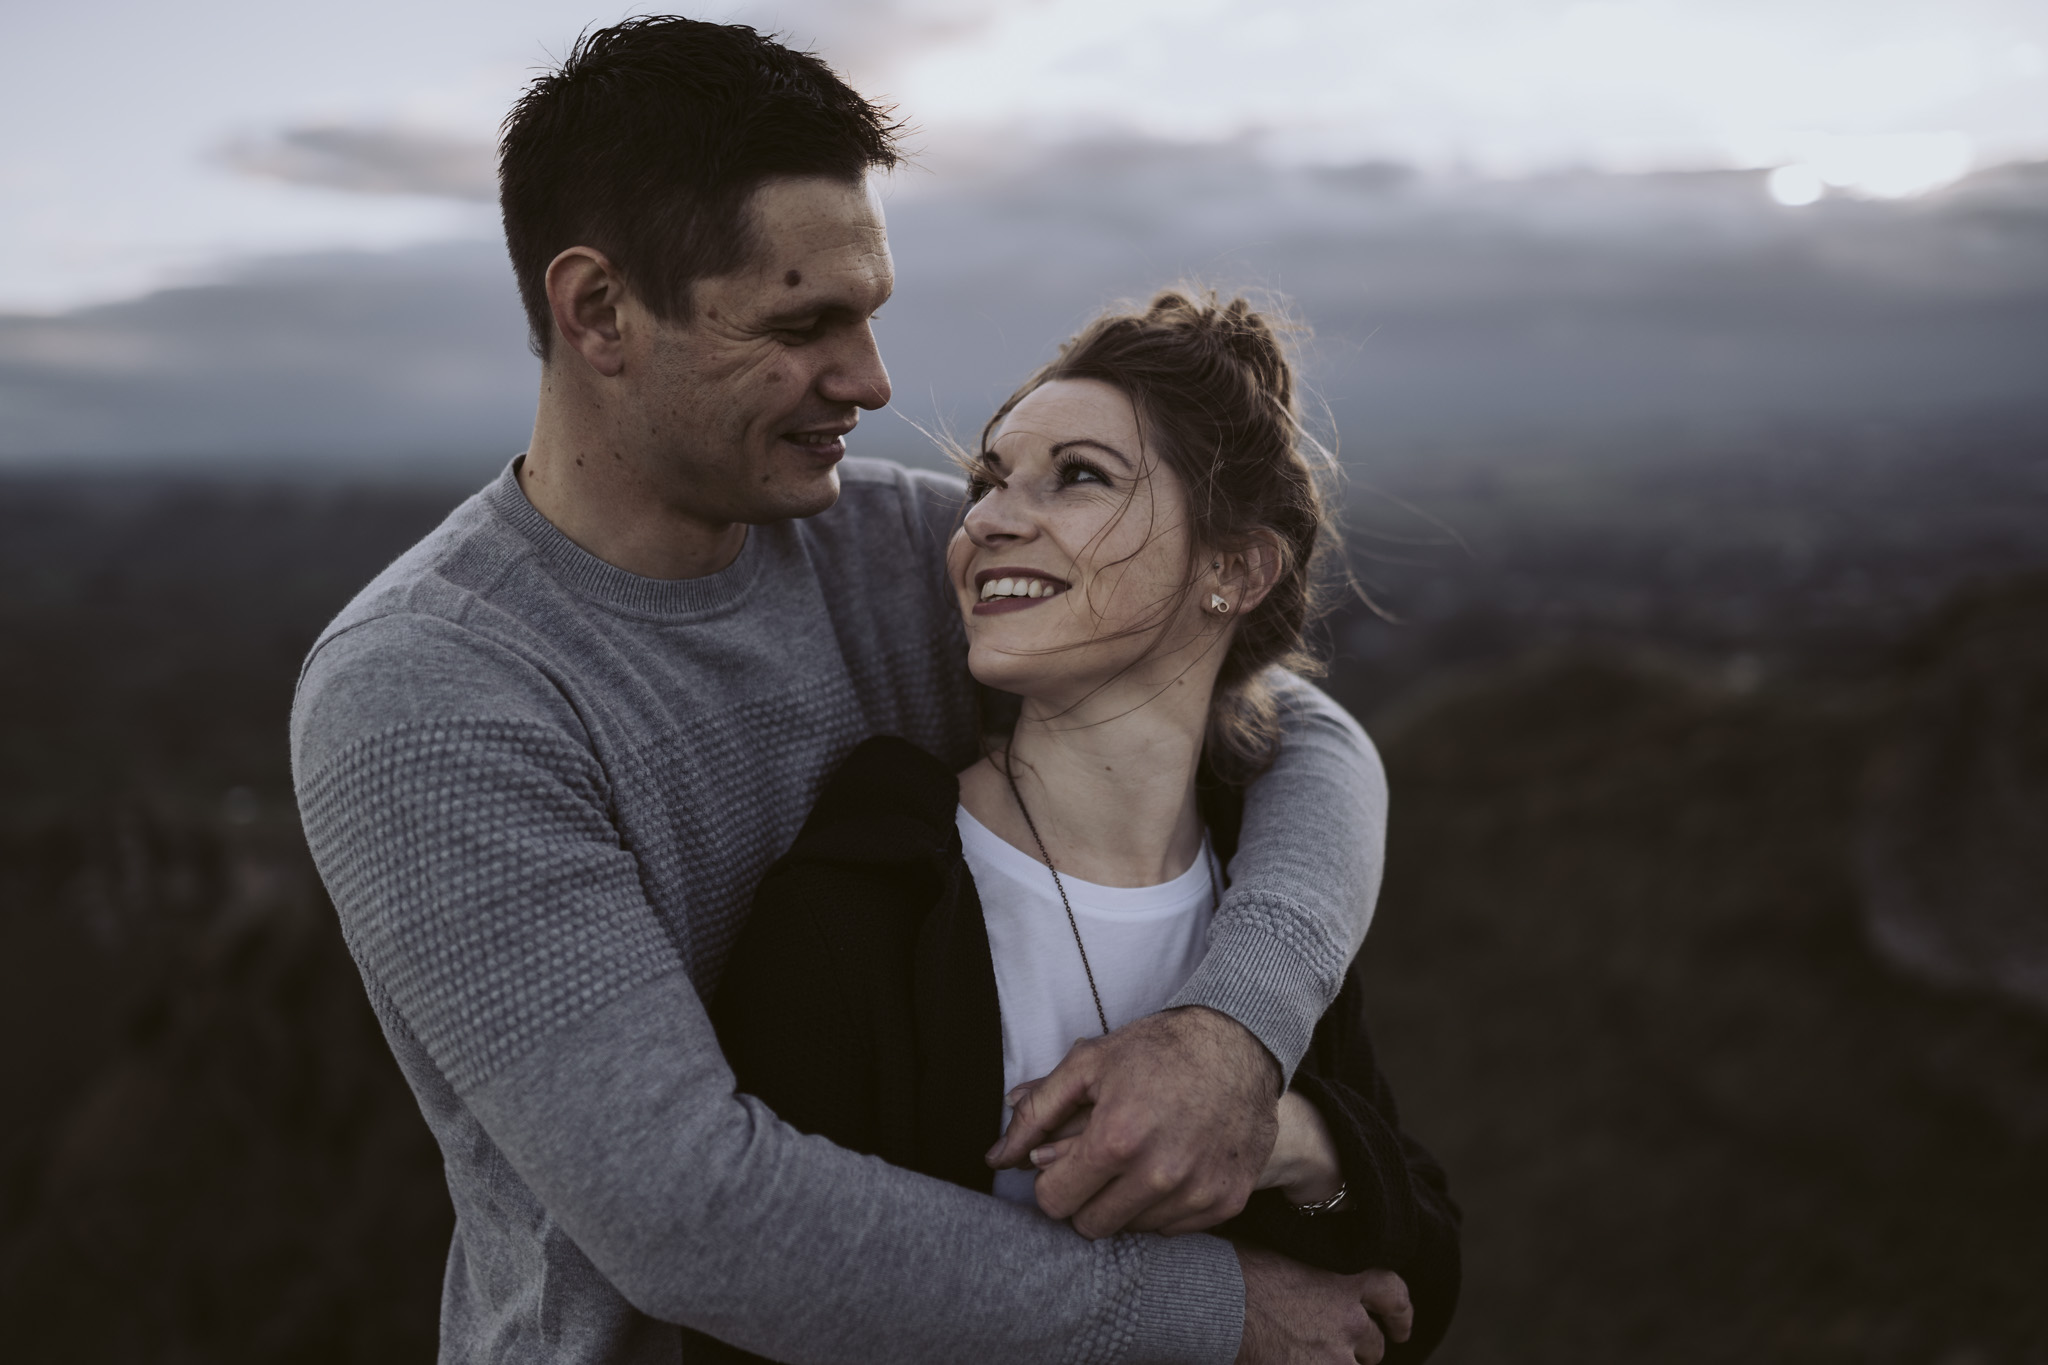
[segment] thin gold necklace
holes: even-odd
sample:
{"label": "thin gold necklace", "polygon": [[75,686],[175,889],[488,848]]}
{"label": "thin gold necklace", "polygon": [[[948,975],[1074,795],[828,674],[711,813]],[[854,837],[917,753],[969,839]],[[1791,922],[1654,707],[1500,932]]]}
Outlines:
{"label": "thin gold necklace", "polygon": [[[1022,797],[1011,764],[1011,750],[1005,748],[1003,771],[1017,805],[1040,851],[1042,860],[1051,874],[1079,954],[1103,1036],[1107,1036],[1111,1031],[1092,967],[1078,928],[1078,922],[1061,877]],[[1212,892],[1212,912],[1220,906],[1220,887],[1216,866],[1205,837],[1201,854],[1208,867]]]}

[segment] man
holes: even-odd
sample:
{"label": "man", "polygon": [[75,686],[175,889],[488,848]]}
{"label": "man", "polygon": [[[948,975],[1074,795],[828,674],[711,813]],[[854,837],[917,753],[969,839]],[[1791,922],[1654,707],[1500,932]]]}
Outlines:
{"label": "man", "polygon": [[868,323],[893,284],[882,219],[865,175],[895,162],[891,126],[820,63],[739,29],[663,17],[590,34],[508,119],[501,166],[506,233],[544,371],[532,445],[510,470],[377,579],[324,633],[305,666],[293,715],[294,767],[307,834],[386,1033],[443,1151],[457,1220],[444,1289],[443,1359],[614,1361],[678,1358],[681,1323],[781,1361],[1141,1361],[1378,1358],[1379,1332],[1359,1300],[1398,1320],[1400,1282],[1329,1276],[1179,1232],[1241,1205],[1272,1143],[1274,1101],[1362,935],[1376,889],[1384,786],[1364,736],[1328,702],[1301,688],[1276,768],[1256,786],[1208,960],[1170,1010],[1077,1052],[1022,1114],[1020,1148],[1076,1101],[1095,1105],[1079,1149],[1042,1183],[1041,1202],[1072,1228],[802,1136],[734,1088],[703,1010],[759,875],[792,838],[825,772],[863,736],[898,733],[959,764],[972,755],[972,705],[956,611],[938,567],[958,489],[946,479],[869,464],[840,470],[846,434],[890,393]]}

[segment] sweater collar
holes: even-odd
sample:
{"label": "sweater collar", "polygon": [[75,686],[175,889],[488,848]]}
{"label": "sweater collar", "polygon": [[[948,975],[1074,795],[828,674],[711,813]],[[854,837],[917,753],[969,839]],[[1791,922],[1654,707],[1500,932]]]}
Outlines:
{"label": "sweater collar", "polygon": [[492,512],[525,540],[554,577],[580,596],[630,613],[655,616],[690,616],[721,610],[739,601],[758,578],[763,555],[762,527],[750,527],[743,547],[732,563],[717,572],[697,578],[669,580],[644,577],[608,563],[575,543],[533,506],[518,483],[517,472],[523,454],[512,461],[486,491],[485,498]]}

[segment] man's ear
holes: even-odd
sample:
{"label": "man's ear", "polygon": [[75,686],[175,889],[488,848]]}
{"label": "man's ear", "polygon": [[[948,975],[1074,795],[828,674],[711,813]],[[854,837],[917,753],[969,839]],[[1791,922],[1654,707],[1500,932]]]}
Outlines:
{"label": "man's ear", "polygon": [[1270,530],[1261,529],[1252,533],[1242,546],[1219,556],[1221,581],[1237,587],[1236,610],[1240,613],[1248,612],[1259,604],[1277,583],[1283,569],[1284,555],[1279,537]]}
{"label": "man's ear", "polygon": [[619,313],[625,294],[624,281],[605,255],[589,247],[578,246],[565,249],[549,264],[544,280],[558,342],[574,351],[597,373],[608,378],[618,376],[625,367]]}

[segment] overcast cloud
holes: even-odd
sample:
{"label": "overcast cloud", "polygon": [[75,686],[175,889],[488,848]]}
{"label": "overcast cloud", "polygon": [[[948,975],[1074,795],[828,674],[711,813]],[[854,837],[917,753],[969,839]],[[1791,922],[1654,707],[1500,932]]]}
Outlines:
{"label": "overcast cloud", "polygon": [[[1892,203],[1837,199],[1797,212],[1770,202],[1760,172],[1633,176],[1574,174],[1514,182],[1428,177],[1380,162],[1345,168],[1273,167],[1241,143],[1199,148],[1122,140],[948,178],[915,172],[888,210],[901,283],[877,328],[897,387],[896,411],[867,415],[854,443],[862,452],[931,459],[906,416],[972,434],[995,402],[1093,308],[1188,275],[1287,292],[1318,332],[1308,362],[1353,454],[1365,460],[1424,441],[1673,421],[1699,425],[1805,415],[1845,421],[2040,400],[2040,356],[2048,353],[2048,168],[1990,171],[1927,199]],[[509,273],[494,242],[309,257],[243,269],[233,279],[51,318],[0,318],[0,459],[293,459],[302,469],[374,461],[428,469],[492,467],[522,447],[531,416],[535,372]]]}
{"label": "overcast cloud", "polygon": [[366,128],[329,125],[288,128],[266,137],[236,139],[221,147],[222,162],[247,175],[362,194],[406,194],[495,203],[497,191],[493,147],[487,142],[401,128]]}

